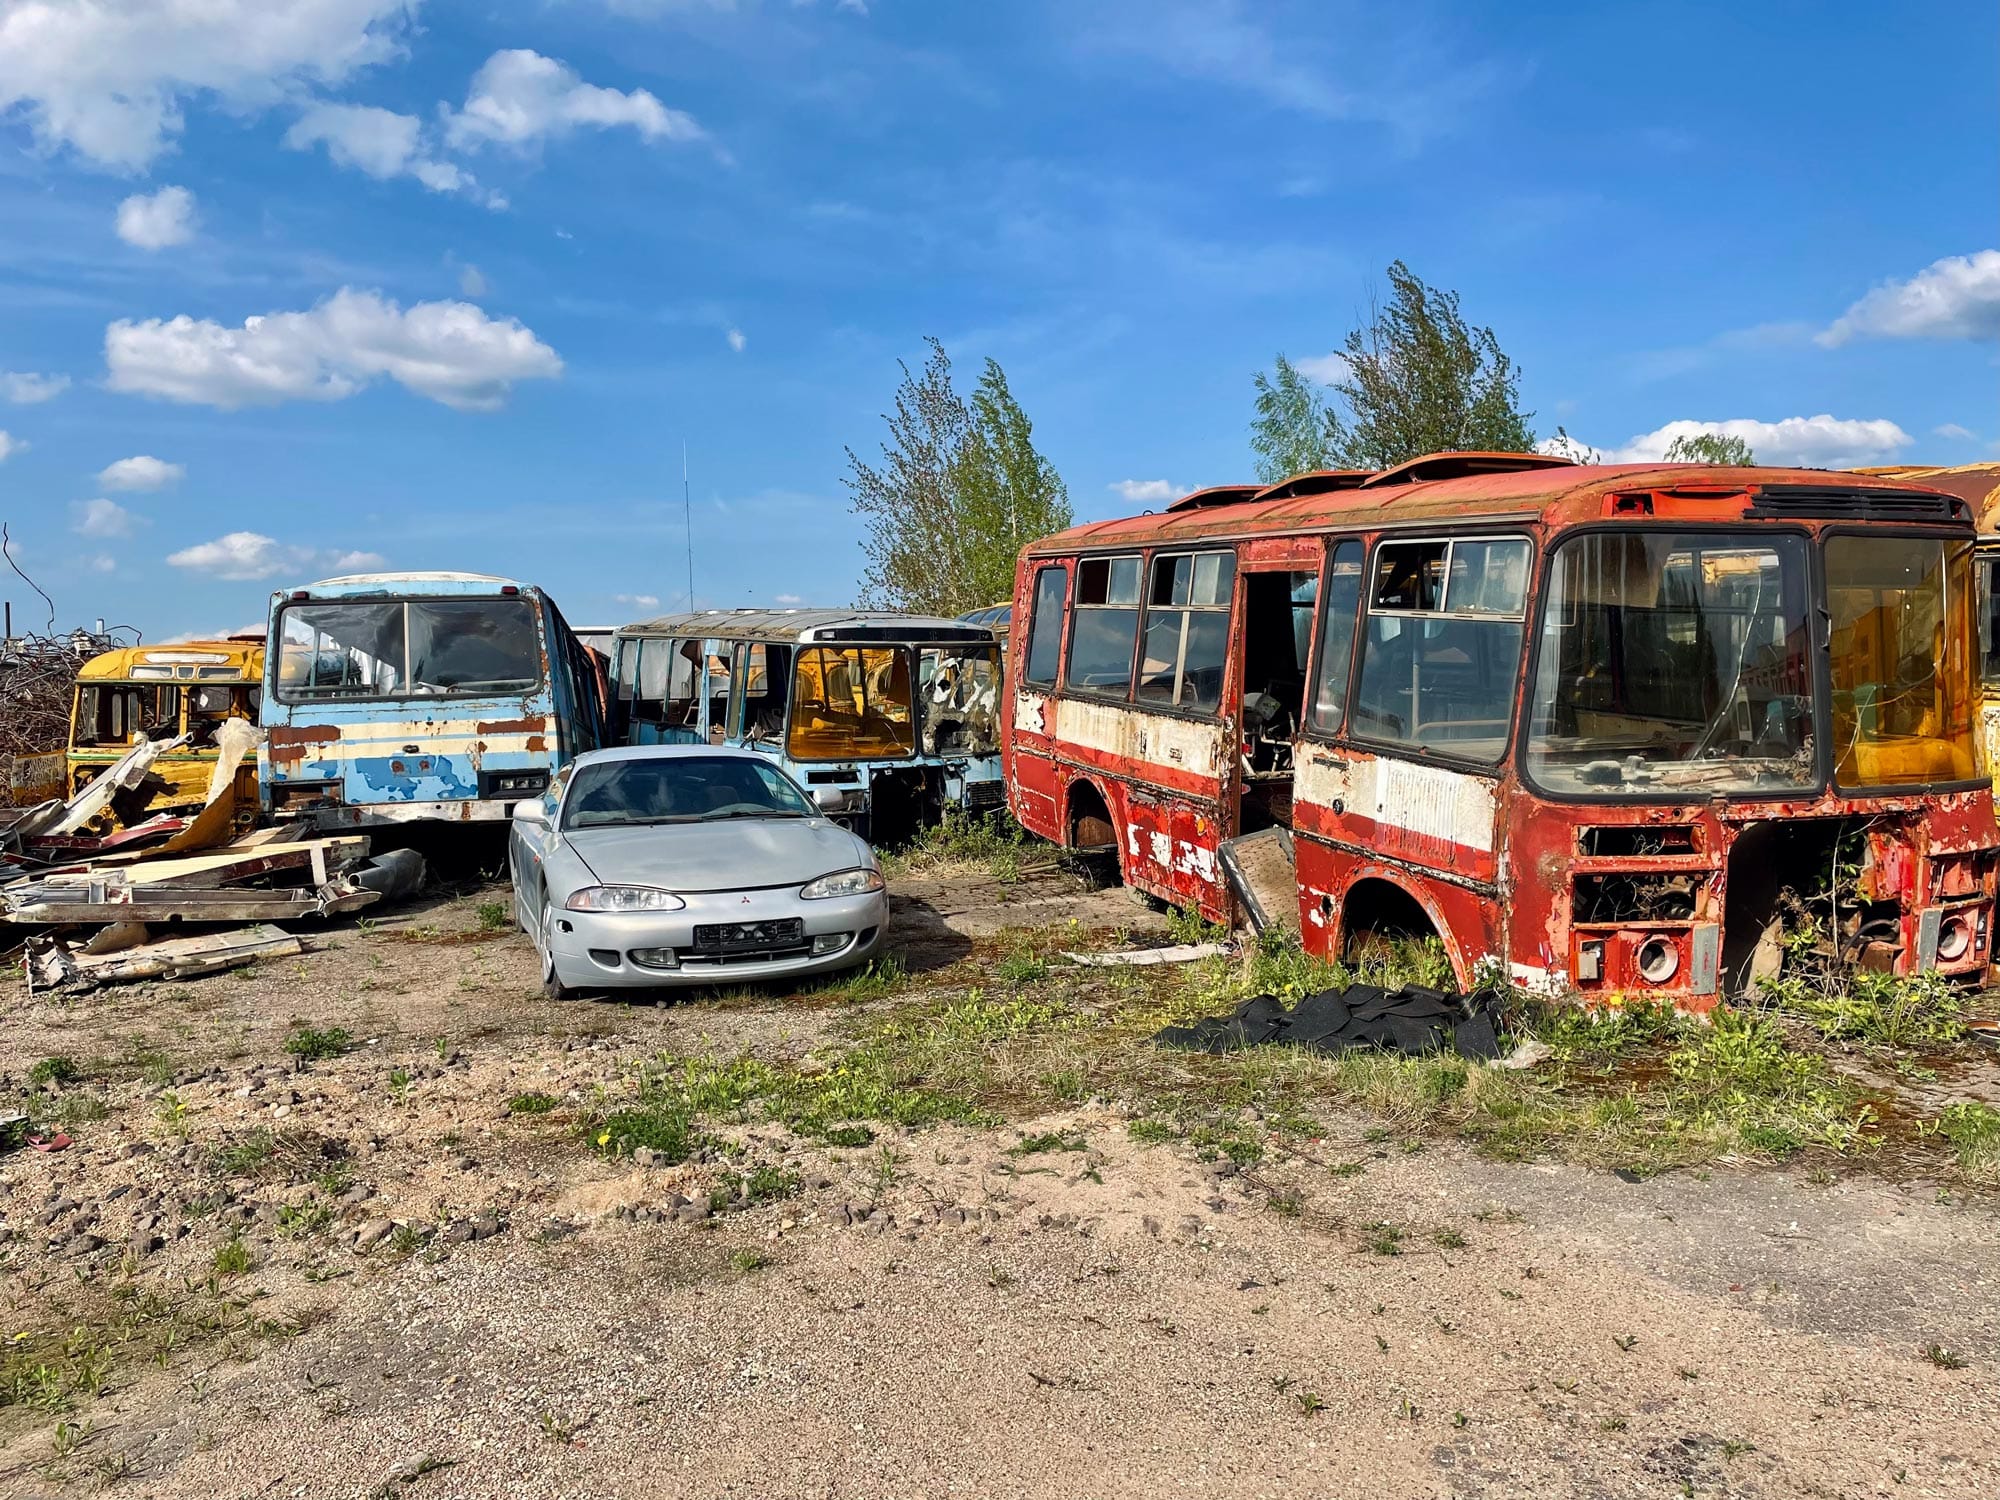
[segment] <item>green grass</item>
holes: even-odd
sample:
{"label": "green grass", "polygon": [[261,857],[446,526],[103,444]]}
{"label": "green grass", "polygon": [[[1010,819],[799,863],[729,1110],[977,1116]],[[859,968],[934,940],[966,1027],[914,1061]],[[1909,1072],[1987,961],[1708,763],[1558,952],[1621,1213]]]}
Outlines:
{"label": "green grass", "polygon": [[717,1189],[726,1196],[725,1208],[732,1209],[752,1207],[796,1195],[803,1185],[800,1176],[763,1164],[746,1173],[726,1172],[717,1177]]}
{"label": "green grass", "polygon": [[1984,1186],[2000,1185],[2000,1109],[1979,1101],[1961,1100],[1947,1106],[1938,1119],[1925,1128],[1949,1143],[1955,1152],[1960,1170],[1969,1180]]}
{"label": "green grass", "polygon": [[500,901],[487,901],[478,904],[475,913],[480,929],[484,931],[496,931],[507,925],[508,915],[506,904]]}
{"label": "green grass", "polygon": [[245,1176],[253,1173],[273,1156],[278,1146],[277,1137],[269,1128],[255,1127],[243,1135],[216,1149],[211,1153],[210,1161],[215,1170],[226,1175]]}
{"label": "green grass", "polygon": [[56,1055],[39,1060],[28,1069],[27,1080],[32,1088],[66,1089],[82,1079],[83,1073],[75,1061],[66,1055]]}
{"label": "green grass", "polygon": [[1942,975],[1933,972],[1901,977],[1862,969],[1820,973],[1815,971],[1762,981],[1764,999],[1812,1023],[1826,1039],[1892,1048],[1950,1044],[1965,1037],[1966,994]]}
{"label": "green grass", "polygon": [[216,1275],[232,1277],[243,1275],[250,1270],[252,1262],[249,1245],[238,1235],[233,1235],[214,1251],[212,1266]]}
{"label": "green grass", "polygon": [[315,1234],[332,1222],[334,1215],[331,1207],[315,1198],[310,1197],[300,1204],[280,1206],[275,1230],[280,1237],[288,1239],[303,1239]]}
{"label": "green grass", "polygon": [[542,1114],[550,1112],[558,1107],[559,1101],[555,1096],[540,1092],[527,1092],[513,1096],[510,1100],[508,1107],[511,1112],[517,1114]]}
{"label": "green grass", "polygon": [[1166,920],[1169,935],[1177,945],[1195,945],[1227,942],[1231,935],[1229,927],[1224,924],[1211,922],[1194,907],[1168,909]]}
{"label": "green grass", "polygon": [[[1007,884],[1018,880],[1025,856],[1036,848],[1032,838],[1005,812],[978,815],[948,811],[939,822],[920,831],[912,841],[900,850],[883,852],[880,856],[885,875],[892,879],[907,875],[935,875],[974,870]],[[1042,845],[1043,852],[1055,853]]]}
{"label": "green grass", "polygon": [[344,1055],[352,1050],[354,1044],[351,1034],[343,1028],[316,1029],[303,1026],[296,1028],[288,1037],[284,1047],[287,1053],[305,1062],[329,1059]]}

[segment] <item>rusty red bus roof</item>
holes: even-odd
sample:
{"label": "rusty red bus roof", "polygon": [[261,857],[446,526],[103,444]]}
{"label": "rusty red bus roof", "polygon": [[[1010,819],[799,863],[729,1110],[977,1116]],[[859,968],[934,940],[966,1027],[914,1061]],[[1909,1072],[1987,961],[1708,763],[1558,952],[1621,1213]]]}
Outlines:
{"label": "rusty red bus roof", "polygon": [[[1908,520],[1971,527],[1969,507],[1955,499],[1946,514],[1923,514],[1922,499],[1949,498],[1940,489],[1884,477],[1826,470],[1654,463],[1580,465],[1564,462],[1505,472],[1454,473],[1453,477],[1395,482],[1390,476],[1449,466],[1435,462],[1460,455],[1430,455],[1355,487],[1303,486],[1309,493],[1286,494],[1287,480],[1243,501],[1168,509],[1163,513],[1086,523],[1028,545],[1024,552],[1038,557],[1119,546],[1147,546],[1303,532],[1505,520],[1563,526],[1606,518],[1613,494],[1649,494],[1687,501],[1738,502],[1743,513],[1754,510],[1760,490],[1800,497],[1875,492],[1886,506],[1893,496],[1905,497]],[[1804,504],[1786,509],[1801,518],[1834,519]],[[1782,508],[1775,502],[1759,515],[1775,515]]]}

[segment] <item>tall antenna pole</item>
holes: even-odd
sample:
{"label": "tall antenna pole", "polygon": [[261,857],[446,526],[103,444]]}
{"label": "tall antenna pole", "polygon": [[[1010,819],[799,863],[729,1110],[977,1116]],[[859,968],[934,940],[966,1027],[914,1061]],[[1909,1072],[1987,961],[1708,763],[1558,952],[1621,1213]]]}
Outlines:
{"label": "tall antenna pole", "polygon": [[684,438],[683,448],[684,525],[686,534],[688,585],[688,608],[692,611],[695,607],[694,580],[694,568],[692,544],[691,507],[688,460],[688,445]]}

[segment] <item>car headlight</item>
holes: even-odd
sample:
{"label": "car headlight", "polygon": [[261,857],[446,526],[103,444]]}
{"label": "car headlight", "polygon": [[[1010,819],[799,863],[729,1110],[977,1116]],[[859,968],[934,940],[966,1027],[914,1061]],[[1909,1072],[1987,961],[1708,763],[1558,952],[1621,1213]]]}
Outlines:
{"label": "car headlight", "polygon": [[879,871],[871,868],[856,868],[837,872],[820,877],[804,885],[798,893],[802,899],[819,899],[852,896],[881,891],[885,883]]}
{"label": "car headlight", "polygon": [[594,886],[577,890],[569,896],[565,904],[567,909],[575,911],[619,913],[680,910],[685,908],[685,900],[670,892],[652,888],[632,886]]}

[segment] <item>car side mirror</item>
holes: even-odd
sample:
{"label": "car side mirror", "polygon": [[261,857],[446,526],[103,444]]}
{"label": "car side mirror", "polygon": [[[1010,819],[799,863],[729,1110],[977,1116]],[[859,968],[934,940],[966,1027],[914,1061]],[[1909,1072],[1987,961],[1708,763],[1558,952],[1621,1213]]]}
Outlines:
{"label": "car side mirror", "polygon": [[514,821],[535,826],[547,826],[550,816],[539,798],[530,798],[515,804],[512,815]]}
{"label": "car side mirror", "polygon": [[845,803],[845,794],[839,787],[820,785],[812,788],[812,795],[815,805],[823,812],[838,811]]}

